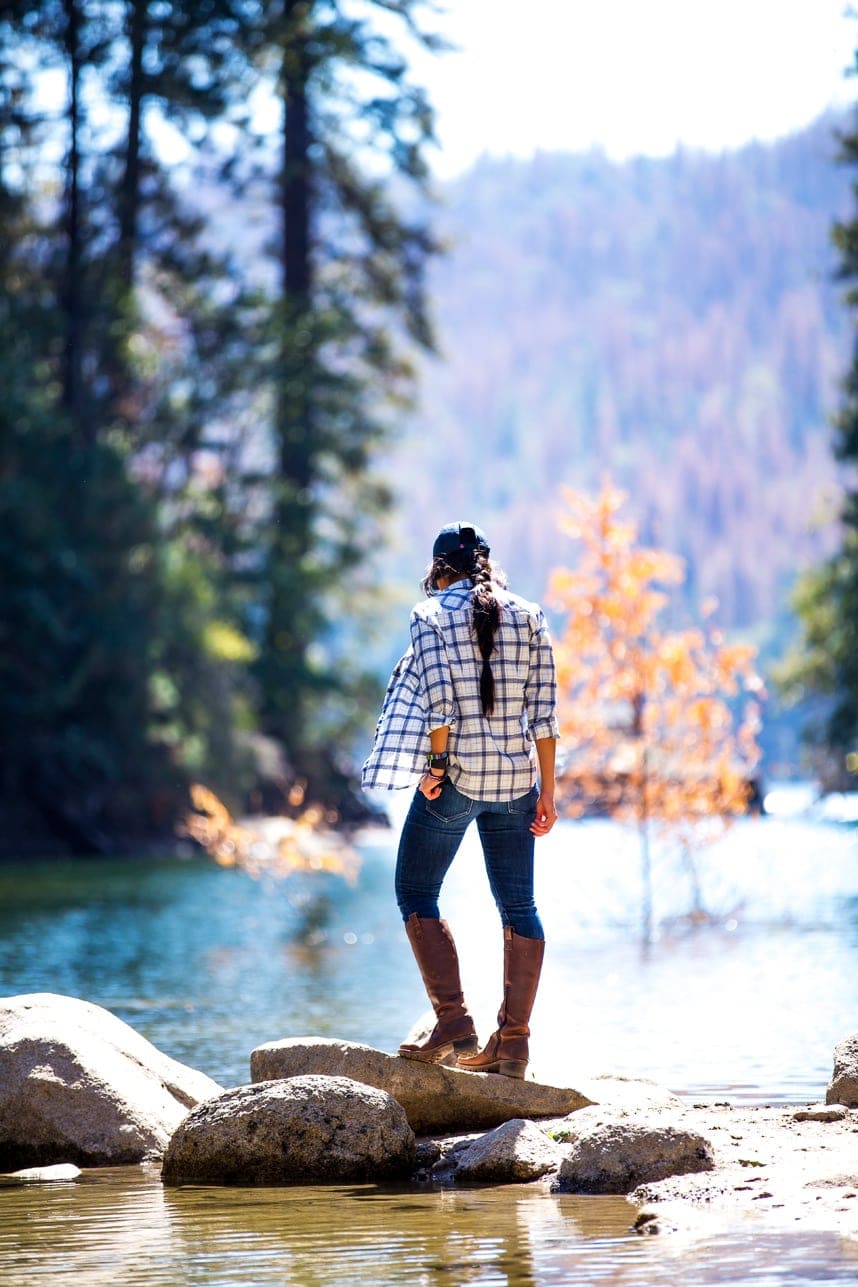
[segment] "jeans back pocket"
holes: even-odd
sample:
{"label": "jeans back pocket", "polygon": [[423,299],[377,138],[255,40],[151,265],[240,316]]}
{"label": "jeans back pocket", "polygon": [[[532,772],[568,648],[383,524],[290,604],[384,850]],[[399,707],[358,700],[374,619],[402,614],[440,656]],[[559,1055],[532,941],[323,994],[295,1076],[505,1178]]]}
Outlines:
{"label": "jeans back pocket", "polygon": [[460,821],[470,815],[473,807],[473,802],[470,798],[460,794],[450,781],[446,780],[442,786],[440,795],[434,799],[426,801],[426,809],[432,816],[445,823],[452,823]]}
{"label": "jeans back pocket", "polygon": [[535,785],[528,793],[510,801],[507,807],[510,814],[535,816],[536,806],[539,796],[538,790]]}

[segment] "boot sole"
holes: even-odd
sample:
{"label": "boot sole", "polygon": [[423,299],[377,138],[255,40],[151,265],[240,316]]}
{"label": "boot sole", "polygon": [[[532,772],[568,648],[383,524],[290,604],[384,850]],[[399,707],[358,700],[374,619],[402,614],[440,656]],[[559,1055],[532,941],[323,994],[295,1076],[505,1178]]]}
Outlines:
{"label": "boot sole", "polygon": [[459,1068],[465,1071],[498,1074],[520,1080],[524,1079],[528,1061],[508,1060],[498,1060],[481,1066],[477,1066],[459,1063]]}
{"label": "boot sole", "polygon": [[400,1048],[397,1053],[400,1057],[420,1062],[456,1067],[459,1056],[464,1056],[476,1053],[479,1047],[478,1039],[475,1034],[473,1037],[462,1038],[436,1048],[431,1051],[411,1050]]}

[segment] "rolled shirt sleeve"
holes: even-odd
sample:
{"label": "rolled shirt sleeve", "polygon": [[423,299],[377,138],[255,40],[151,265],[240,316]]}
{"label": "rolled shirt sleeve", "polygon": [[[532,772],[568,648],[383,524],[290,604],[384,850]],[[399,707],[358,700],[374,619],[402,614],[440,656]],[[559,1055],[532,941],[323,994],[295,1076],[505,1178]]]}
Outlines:
{"label": "rolled shirt sleeve", "polygon": [[410,619],[411,639],[416,669],[421,681],[426,708],[427,732],[443,726],[452,726],[456,709],[454,689],[446,646],[440,631],[429,621],[415,611]]}
{"label": "rolled shirt sleeve", "polygon": [[546,738],[558,738],[559,732],[556,711],[557,685],[555,663],[549,630],[542,610],[538,609],[532,620],[530,640],[530,660],[528,677],[525,689],[525,702],[529,730],[534,740]]}

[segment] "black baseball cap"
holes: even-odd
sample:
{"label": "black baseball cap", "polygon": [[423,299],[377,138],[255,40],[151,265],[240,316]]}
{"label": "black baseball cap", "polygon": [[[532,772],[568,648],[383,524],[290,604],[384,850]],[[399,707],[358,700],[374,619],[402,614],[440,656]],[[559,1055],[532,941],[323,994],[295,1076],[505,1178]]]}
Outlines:
{"label": "black baseball cap", "polygon": [[448,524],[440,530],[434,542],[432,554],[436,558],[455,553],[459,550],[479,548],[487,555],[490,551],[489,543],[484,532],[474,524],[466,521],[461,521]]}

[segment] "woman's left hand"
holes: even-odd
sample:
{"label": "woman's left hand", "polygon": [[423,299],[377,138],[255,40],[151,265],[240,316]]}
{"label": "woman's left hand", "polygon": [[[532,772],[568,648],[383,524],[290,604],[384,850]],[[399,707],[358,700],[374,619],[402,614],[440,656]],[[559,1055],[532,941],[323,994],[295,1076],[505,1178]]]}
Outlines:
{"label": "woman's left hand", "polygon": [[442,785],[446,778],[446,774],[442,777],[438,777],[427,770],[424,774],[419,784],[419,790],[424,797],[430,800],[436,800],[440,794]]}

